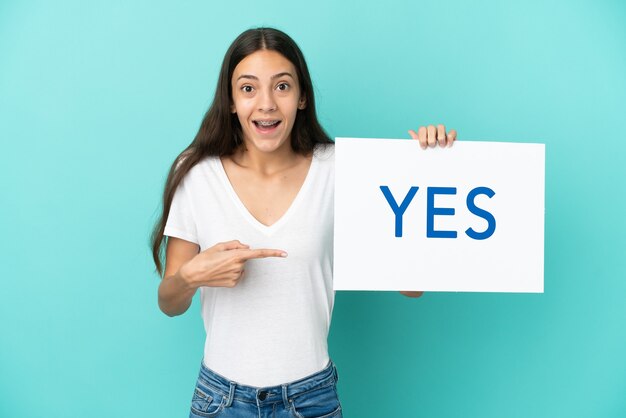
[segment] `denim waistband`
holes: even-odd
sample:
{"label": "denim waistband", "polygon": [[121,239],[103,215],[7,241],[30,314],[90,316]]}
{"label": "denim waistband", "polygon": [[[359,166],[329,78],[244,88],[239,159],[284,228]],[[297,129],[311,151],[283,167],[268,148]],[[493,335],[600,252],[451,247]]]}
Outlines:
{"label": "denim waistband", "polygon": [[248,402],[260,405],[273,403],[282,400],[287,408],[289,405],[289,400],[293,399],[312,390],[334,384],[337,380],[337,374],[336,367],[330,359],[327,366],[320,371],[295,381],[279,385],[267,387],[256,387],[244,385],[228,379],[221,375],[206,367],[202,361],[199,379],[203,379],[203,383],[209,386],[214,390],[224,395],[227,399],[226,407],[229,407],[234,399],[241,401]]}

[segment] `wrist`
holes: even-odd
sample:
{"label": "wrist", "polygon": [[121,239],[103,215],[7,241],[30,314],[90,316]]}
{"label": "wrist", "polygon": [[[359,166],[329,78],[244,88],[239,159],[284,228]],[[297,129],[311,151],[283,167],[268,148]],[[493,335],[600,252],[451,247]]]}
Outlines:
{"label": "wrist", "polygon": [[186,267],[186,264],[183,264],[173,278],[178,282],[179,286],[185,290],[191,292],[196,290],[196,285],[194,287],[193,276]]}

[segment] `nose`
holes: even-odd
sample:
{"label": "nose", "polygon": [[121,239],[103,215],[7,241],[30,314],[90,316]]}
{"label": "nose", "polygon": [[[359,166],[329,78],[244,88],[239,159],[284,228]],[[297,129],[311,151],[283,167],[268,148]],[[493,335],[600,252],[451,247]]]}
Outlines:
{"label": "nose", "polygon": [[259,111],[266,112],[276,111],[276,103],[274,99],[272,91],[266,91],[259,95],[259,101],[258,105],[259,107]]}

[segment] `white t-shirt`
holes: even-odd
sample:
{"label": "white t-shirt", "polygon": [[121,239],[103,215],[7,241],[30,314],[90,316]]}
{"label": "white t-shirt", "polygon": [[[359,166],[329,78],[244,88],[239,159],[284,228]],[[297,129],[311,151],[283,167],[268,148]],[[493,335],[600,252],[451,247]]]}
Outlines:
{"label": "white t-shirt", "polygon": [[203,360],[206,366],[225,377],[241,384],[260,387],[287,383],[322,370],[329,361],[327,341],[334,300],[332,284],[333,252],[334,146],[317,147],[303,185],[286,213],[273,225],[265,226],[254,218],[239,199],[229,181],[219,158],[211,157],[203,159],[188,172],[175,192],[164,234],[196,243],[202,252],[217,243],[236,239],[255,248],[273,248],[287,251],[288,257],[247,260],[243,277],[236,287],[201,287],[201,299],[206,338]]}

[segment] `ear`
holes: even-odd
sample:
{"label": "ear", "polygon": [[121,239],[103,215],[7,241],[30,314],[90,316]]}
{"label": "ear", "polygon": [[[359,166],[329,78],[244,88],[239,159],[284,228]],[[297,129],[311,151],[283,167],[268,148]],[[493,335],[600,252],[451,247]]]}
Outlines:
{"label": "ear", "polygon": [[301,110],[302,110],[306,108],[306,98],[304,95],[300,97],[298,104],[298,109]]}
{"label": "ear", "polygon": [[232,114],[236,114],[237,113],[236,108],[234,104],[235,103],[231,103],[230,107],[230,111]]}

